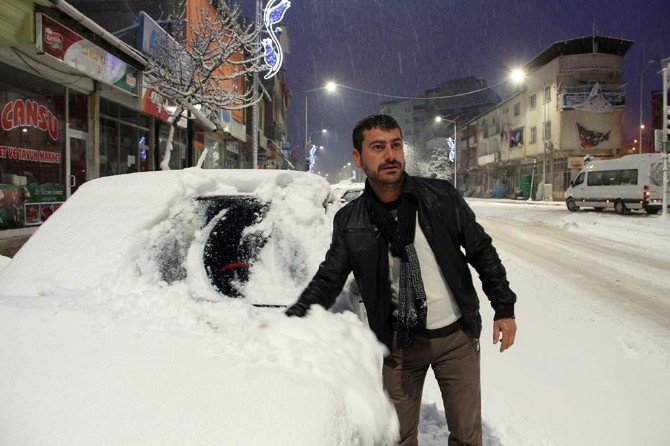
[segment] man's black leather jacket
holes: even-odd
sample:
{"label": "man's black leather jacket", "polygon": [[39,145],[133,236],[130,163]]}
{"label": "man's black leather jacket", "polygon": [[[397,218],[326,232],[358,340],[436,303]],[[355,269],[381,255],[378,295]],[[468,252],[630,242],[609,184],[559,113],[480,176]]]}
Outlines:
{"label": "man's black leather jacket", "polygon": [[[418,198],[418,215],[421,228],[435,255],[438,264],[460,308],[465,330],[473,337],[478,338],[481,332],[481,317],[479,313],[479,301],[473,285],[468,263],[472,265],[478,273],[483,285],[483,289],[495,311],[495,319],[514,317],[514,306],[516,296],[509,286],[505,270],[489,237],[475,219],[475,215],[465,201],[448,181],[413,177],[406,174],[402,193],[411,193]],[[327,308],[331,306],[342,289],[351,270],[360,289],[368,317],[370,327],[380,341],[391,349],[392,329],[390,294],[382,287],[389,287],[388,243],[382,238],[379,230],[371,218],[371,191],[368,186],[363,194],[338,211],[334,219],[332,243],[316,274],[301,295],[298,302],[308,307],[316,302]]]}

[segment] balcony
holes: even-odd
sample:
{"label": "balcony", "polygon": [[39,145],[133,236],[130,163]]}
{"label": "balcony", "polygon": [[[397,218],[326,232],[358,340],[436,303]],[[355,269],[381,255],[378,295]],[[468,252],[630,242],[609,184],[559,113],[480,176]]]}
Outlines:
{"label": "balcony", "polygon": [[625,104],[625,88],[621,85],[611,85],[595,83],[595,85],[571,87],[562,87],[559,91],[559,109],[583,109],[588,111],[603,112],[611,111],[614,108],[622,108]]}

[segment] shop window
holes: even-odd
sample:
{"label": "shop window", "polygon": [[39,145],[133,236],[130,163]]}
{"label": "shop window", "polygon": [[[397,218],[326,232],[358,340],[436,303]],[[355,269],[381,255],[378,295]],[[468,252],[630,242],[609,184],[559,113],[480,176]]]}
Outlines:
{"label": "shop window", "polygon": [[73,130],[78,130],[84,132],[88,132],[88,120],[89,116],[88,111],[88,95],[71,90],[70,89],[68,97],[69,128]]}
{"label": "shop window", "polygon": [[109,119],[101,118],[100,123],[100,176],[107,176],[119,174],[118,161],[118,138],[119,124],[115,121]]}
{"label": "shop window", "polygon": [[150,170],[151,150],[151,144],[149,128],[151,124],[151,118],[131,109],[104,99],[100,100],[101,117],[100,168],[100,175],[104,176],[129,173]]}
{"label": "shop window", "polygon": [[543,139],[546,141],[551,139],[551,121],[545,121],[544,124],[544,134]]}
{"label": "shop window", "polygon": [[[181,169],[187,167],[187,160],[188,134],[186,129],[177,126],[174,131],[173,140],[173,145],[169,165],[170,169]],[[159,156],[158,163],[162,162],[165,154],[170,128],[170,124],[161,121],[159,129]]]}
{"label": "shop window", "polygon": [[101,98],[100,103],[100,114],[105,115],[111,117],[118,117],[118,111],[119,105],[111,101],[108,101]]}
{"label": "shop window", "polygon": [[65,199],[66,194],[65,181],[65,88],[20,70],[0,64],[0,111],[1,115],[0,136],[0,229],[11,229],[38,225],[45,221],[60,205]]}

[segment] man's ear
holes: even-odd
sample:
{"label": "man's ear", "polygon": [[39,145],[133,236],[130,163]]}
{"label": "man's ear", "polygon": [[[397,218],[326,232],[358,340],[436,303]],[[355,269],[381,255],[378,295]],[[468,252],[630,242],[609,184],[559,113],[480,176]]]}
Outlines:
{"label": "man's ear", "polygon": [[356,149],[355,148],[352,150],[352,154],[355,166],[358,168],[361,168],[362,166],[361,160],[361,156],[360,152]]}

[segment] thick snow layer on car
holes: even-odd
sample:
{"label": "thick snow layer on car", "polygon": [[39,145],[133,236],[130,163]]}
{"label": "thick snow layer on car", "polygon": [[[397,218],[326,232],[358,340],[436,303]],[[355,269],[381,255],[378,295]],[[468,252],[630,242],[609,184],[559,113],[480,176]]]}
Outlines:
{"label": "thick snow layer on car", "polygon": [[[0,274],[0,426],[0,444],[53,445],[80,444],[207,445],[211,444],[280,445],[370,445],[394,443],[398,421],[381,383],[382,346],[353,313],[334,314],[315,307],[305,319],[287,318],[280,309],[255,308],[249,302],[293,302],[316,269],[329,245],[333,214],[340,205],[328,203],[332,198],[328,184],[316,175],[295,172],[213,171],[190,169],[183,171],[144,173],[105,178],[86,183],[45,223]],[[192,241],[185,262],[188,278],[169,284],[161,280],[152,261],[155,246],[178,215],[187,214],[196,196],[246,194],[268,205],[266,217],[248,230],[282,235],[268,240],[252,268],[244,299],[228,299],[215,291],[205,274],[202,253],[208,227],[191,226]],[[298,257],[306,267],[298,274],[290,270]]]}
{"label": "thick snow layer on car", "polygon": [[[157,286],[160,281],[148,261],[152,255],[148,251],[169,227],[169,220],[187,209],[196,197],[214,195],[248,194],[263,202],[271,203],[271,217],[263,229],[281,231],[292,249],[279,249],[271,244],[267,248],[265,265],[259,265],[252,273],[263,277],[263,268],[277,269],[277,255],[305,256],[312,268],[303,274],[304,278],[314,272],[328,245],[333,211],[326,213],[323,208],[329,193],[328,184],[321,177],[298,172],[276,171],[244,171],[188,169],[184,171],[153,172],[107,177],[86,183],[37,231],[0,276],[0,294],[27,296],[43,295],[58,290],[86,290],[100,287],[136,290],[139,282],[144,286]],[[189,258],[191,292],[202,297],[212,296],[215,291],[202,280],[204,273],[201,256],[194,252]],[[189,228],[202,245],[206,236],[197,228]],[[276,287],[290,284],[266,283],[275,295],[280,294]],[[297,283],[288,290],[294,294],[305,283]],[[286,265],[290,265],[292,258],[286,258]],[[264,287],[257,292],[269,291]]]}

